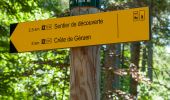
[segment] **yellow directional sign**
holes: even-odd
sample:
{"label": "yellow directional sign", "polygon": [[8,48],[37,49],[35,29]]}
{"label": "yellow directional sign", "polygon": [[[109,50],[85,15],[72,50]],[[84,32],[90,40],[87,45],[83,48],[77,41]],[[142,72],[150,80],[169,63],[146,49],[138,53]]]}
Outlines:
{"label": "yellow directional sign", "polygon": [[13,24],[10,26],[11,30],[10,45],[10,52],[23,52],[30,51],[43,50],[59,48],[66,48],[71,47],[86,46],[93,45],[108,44],[112,43],[129,42],[136,41],[149,40],[149,8],[147,7],[141,7],[143,8],[139,8],[124,10],[115,11],[92,14],[76,16],[69,17],[59,18],[44,20],[30,22],[26,22],[17,24]]}

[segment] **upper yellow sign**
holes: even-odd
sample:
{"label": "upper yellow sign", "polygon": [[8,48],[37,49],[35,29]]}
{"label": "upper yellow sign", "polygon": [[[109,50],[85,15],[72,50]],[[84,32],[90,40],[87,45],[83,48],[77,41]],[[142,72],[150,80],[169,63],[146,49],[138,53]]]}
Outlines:
{"label": "upper yellow sign", "polygon": [[147,7],[141,7],[143,8],[139,8],[124,10],[115,11],[92,14],[76,16],[69,17],[59,18],[44,20],[30,22],[26,22],[17,24],[12,24],[11,27],[11,34],[10,41],[11,39],[10,50],[12,52],[23,52],[28,51],[43,50],[59,48],[75,47],[82,46],[96,45],[105,44],[136,41],[149,40],[149,8]]}

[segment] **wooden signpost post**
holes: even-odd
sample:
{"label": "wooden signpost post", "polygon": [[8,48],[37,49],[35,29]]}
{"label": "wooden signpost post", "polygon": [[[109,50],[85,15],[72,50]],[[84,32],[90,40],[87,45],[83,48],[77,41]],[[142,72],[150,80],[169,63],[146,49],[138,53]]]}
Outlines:
{"label": "wooden signpost post", "polygon": [[[89,46],[85,47],[81,47],[71,48],[71,68],[70,91],[70,100],[100,100],[100,85],[99,87],[100,79],[100,47],[98,46]],[[76,7],[71,10],[71,14],[74,15],[87,14],[92,13],[96,13],[100,11],[97,8],[93,7],[85,7],[78,9],[80,8]],[[99,23],[103,23],[102,19]],[[82,33],[84,32],[82,31],[81,31]],[[93,28],[92,30],[94,30]],[[89,31],[88,29],[87,31]]]}
{"label": "wooden signpost post", "polygon": [[[92,46],[95,45],[108,44],[112,43],[129,42],[135,41],[150,40],[149,27],[149,9],[150,8],[146,7],[124,10],[107,12],[99,13],[98,6],[99,8],[99,0],[70,0],[71,2],[71,17],[59,18],[37,21],[14,24],[10,25],[10,51],[11,53],[32,51],[53,49],[60,48],[71,48],[71,67],[70,90],[70,100],[100,100],[100,93],[99,89],[100,77],[99,79],[100,73],[100,63],[99,46]],[[95,12],[97,14],[91,14]],[[78,14],[80,16],[74,16]],[[85,45],[87,47],[81,47]]]}

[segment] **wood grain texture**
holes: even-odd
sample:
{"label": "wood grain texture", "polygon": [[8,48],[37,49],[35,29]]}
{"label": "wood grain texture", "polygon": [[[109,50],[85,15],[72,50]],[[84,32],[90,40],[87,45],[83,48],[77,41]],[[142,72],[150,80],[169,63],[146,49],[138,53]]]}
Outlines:
{"label": "wood grain texture", "polygon": [[[100,100],[100,90],[99,85],[100,81],[99,78],[100,74],[100,70],[99,65],[100,67],[100,61],[99,46],[90,46],[88,47],[83,47],[71,48],[71,71],[70,76],[71,74],[70,83],[70,100]],[[71,14],[72,16],[84,14],[95,13],[100,11],[96,8],[92,7],[76,7],[71,10]]]}
{"label": "wood grain texture", "polygon": [[70,99],[73,100],[99,100],[99,73],[100,73],[98,69],[99,69],[100,64],[99,59],[100,59],[99,54],[99,47],[95,46],[91,47],[89,47],[73,48],[71,50],[71,78],[70,83],[71,87],[70,88],[71,90],[70,95]]}

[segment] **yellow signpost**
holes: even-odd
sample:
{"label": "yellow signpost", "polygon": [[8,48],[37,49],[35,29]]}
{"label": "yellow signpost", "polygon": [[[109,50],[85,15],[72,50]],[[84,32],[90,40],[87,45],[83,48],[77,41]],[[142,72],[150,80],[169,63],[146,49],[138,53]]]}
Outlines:
{"label": "yellow signpost", "polygon": [[93,45],[108,44],[112,43],[129,42],[136,41],[149,40],[150,36],[149,31],[149,8],[147,7],[143,7],[141,8],[136,8],[132,9],[115,11],[92,14],[76,16],[69,17],[59,18],[44,20],[14,24],[11,25],[11,34],[10,41],[11,39],[10,46],[10,52],[23,52],[30,51],[43,50],[59,48],[66,48],[71,47],[86,46]]}

